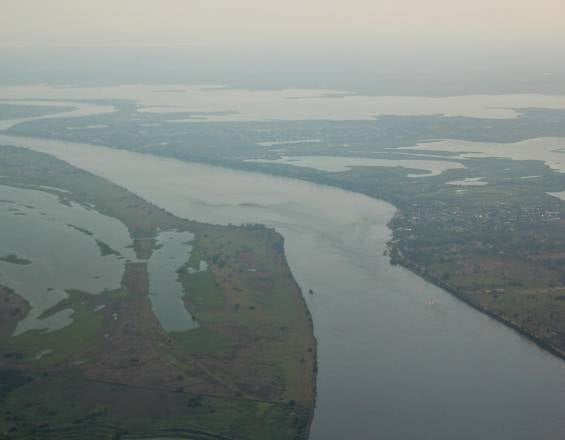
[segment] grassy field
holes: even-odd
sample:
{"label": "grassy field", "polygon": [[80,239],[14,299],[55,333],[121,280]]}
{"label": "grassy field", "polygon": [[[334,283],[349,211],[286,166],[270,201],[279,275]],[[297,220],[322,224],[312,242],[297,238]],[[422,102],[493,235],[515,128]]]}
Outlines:
{"label": "grassy field", "polygon": [[[204,352],[211,346],[215,346],[215,358],[201,359],[202,363],[218,372],[224,381],[243,384],[240,388],[241,394],[282,401],[293,400],[302,405],[309,406],[313,405],[309,379],[301,372],[314,370],[315,341],[301,336],[309,333],[312,325],[301,295],[287,293],[298,290],[285,260],[282,238],[269,229],[258,227],[237,228],[227,227],[222,234],[207,233],[198,235],[194,243],[194,255],[208,263],[209,271],[191,274],[187,269],[179,271],[179,277],[186,291],[185,302],[202,326],[201,331],[212,344],[204,344]],[[258,379],[254,384],[245,383],[245,377],[254,376]],[[199,357],[203,354],[200,348],[194,354]],[[190,332],[183,336],[193,339]],[[209,297],[207,292],[214,292]]]}
{"label": "grassy field", "polygon": [[[306,438],[314,404],[315,341],[310,317],[300,291],[289,270],[284,254],[282,237],[272,230],[261,227],[225,227],[206,225],[178,218],[119,187],[48,156],[21,149],[2,147],[0,154],[0,183],[35,189],[42,185],[71,191],[67,193],[55,192],[63,203],[74,202],[92,206],[101,213],[122,221],[129,230],[138,261],[125,262],[121,288],[94,295],[70,290],[68,298],[42,314],[47,317],[66,309],[73,309],[73,324],[53,332],[29,331],[17,337],[10,336],[18,322],[28,313],[29,307],[15,292],[0,287],[0,377],[6,377],[0,390],[0,438],[19,439],[184,437],[198,439],[296,439]],[[184,302],[200,326],[196,329],[181,333],[165,333],[154,315],[149,301],[147,261],[151,256],[160,230],[192,231],[195,235],[191,257],[176,273],[185,293]],[[110,244],[99,242],[101,256],[114,254]]]}

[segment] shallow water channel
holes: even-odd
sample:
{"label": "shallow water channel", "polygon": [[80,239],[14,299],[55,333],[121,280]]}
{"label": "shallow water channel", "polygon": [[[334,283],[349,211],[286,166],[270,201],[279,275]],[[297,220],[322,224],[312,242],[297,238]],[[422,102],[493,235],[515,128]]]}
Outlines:
{"label": "shallow water channel", "polygon": [[178,280],[177,270],[189,260],[192,248],[189,243],[195,236],[189,232],[165,231],[159,234],[157,241],[157,247],[148,262],[150,300],[153,311],[164,329],[169,332],[181,332],[197,327],[197,323],[186,308],[183,301],[184,292],[181,284]]}
{"label": "shallow water channel", "polygon": [[[31,307],[30,314],[18,324],[14,334],[19,334],[32,329],[51,331],[64,327],[72,322],[72,309],[62,310],[44,319],[40,319],[41,314],[68,296],[66,290],[77,289],[94,295],[106,289],[119,289],[123,272],[123,259],[132,257],[132,251],[127,247],[131,242],[127,229],[122,223],[112,218],[104,216],[92,209],[73,203],[61,203],[56,193],[0,185],[0,238],[2,245],[0,257],[17,256],[19,263],[0,261],[0,279],[2,284],[14,290],[29,302]],[[109,244],[119,255],[103,255],[95,240]]]}

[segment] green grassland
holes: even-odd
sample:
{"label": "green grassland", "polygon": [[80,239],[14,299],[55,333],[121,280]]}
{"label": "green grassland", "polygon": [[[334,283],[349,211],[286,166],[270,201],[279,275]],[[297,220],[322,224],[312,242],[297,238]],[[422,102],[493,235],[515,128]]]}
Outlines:
{"label": "green grassland", "polygon": [[[308,312],[300,295],[287,295],[296,286],[284,257],[282,237],[273,234],[272,230],[259,226],[248,226],[243,228],[228,227],[229,234],[199,234],[194,241],[194,255],[208,262],[208,271],[190,274],[187,270],[179,270],[179,277],[186,291],[185,302],[202,326],[201,332],[213,343],[205,345],[207,351],[211,345],[215,347],[216,359],[202,360],[207,365],[214,366],[224,380],[240,382],[250,374],[262,378],[251,387],[245,385],[240,392],[261,395],[269,399],[291,400],[308,405],[312,404],[307,382],[301,371],[313,371],[315,347],[313,339],[305,339],[302,335],[308,332],[312,325]],[[223,363],[227,368],[221,368],[222,359],[229,360]],[[209,298],[206,292],[213,293]],[[250,362],[251,358],[259,362]]]}
{"label": "green grassland", "polygon": [[[311,320],[300,291],[289,270],[284,254],[282,237],[273,230],[258,226],[226,227],[207,225],[178,218],[119,187],[46,155],[4,146],[0,150],[0,183],[34,189],[45,186],[71,191],[63,194],[54,190],[63,203],[72,202],[94,206],[97,211],[120,220],[127,226],[139,261],[126,262],[121,288],[92,295],[76,290],[68,292],[68,298],[43,313],[42,318],[72,308],[73,324],[53,332],[29,331],[15,337],[11,335],[17,323],[27,314],[29,307],[15,292],[0,288],[0,419],[0,439],[23,439],[98,438],[103,439],[160,437],[206,439],[299,439],[307,437],[314,403],[315,342]],[[185,292],[184,302],[199,324],[197,329],[181,333],[165,333],[154,315],[149,302],[147,260],[154,250],[157,234],[164,230],[190,231],[195,234],[191,259],[176,272]],[[114,253],[109,244],[98,243],[102,256]],[[197,270],[202,260],[208,264],[204,271],[188,271],[189,266]]]}
{"label": "green grassland", "polygon": [[12,371],[11,384],[16,390],[12,389],[2,415],[2,424],[7,431],[3,438],[24,439],[34,438],[47,439],[74,439],[97,438],[101,439],[165,437],[207,439],[255,438],[281,440],[296,437],[296,426],[289,422],[289,413],[296,413],[296,408],[291,404],[272,403],[240,399],[232,399],[148,388],[133,387],[112,383],[106,383],[82,379],[78,371],[70,371],[61,375],[53,374],[38,376],[15,376]]}

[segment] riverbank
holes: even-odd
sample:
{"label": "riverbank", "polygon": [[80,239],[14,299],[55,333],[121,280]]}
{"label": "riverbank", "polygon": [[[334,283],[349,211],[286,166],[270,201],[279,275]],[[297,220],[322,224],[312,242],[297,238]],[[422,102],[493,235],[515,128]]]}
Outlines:
{"label": "riverbank", "polygon": [[463,292],[443,280],[440,276],[436,275],[417,265],[417,263],[408,260],[400,255],[397,248],[391,242],[387,252],[390,257],[391,264],[401,266],[409,270],[418,276],[448,292],[468,305],[512,329],[522,336],[538,346],[540,348],[560,358],[565,362],[565,352],[555,347],[550,345],[544,340],[535,336],[517,323],[511,321],[489,309],[483,307]]}

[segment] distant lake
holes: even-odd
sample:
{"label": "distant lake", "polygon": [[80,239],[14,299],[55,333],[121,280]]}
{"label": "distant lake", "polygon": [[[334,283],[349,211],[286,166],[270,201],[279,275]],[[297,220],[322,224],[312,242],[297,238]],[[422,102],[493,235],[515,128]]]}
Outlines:
{"label": "distant lake", "polygon": [[423,160],[403,159],[385,159],[342,156],[282,156],[281,158],[272,160],[266,159],[252,159],[246,160],[246,162],[267,163],[275,163],[316,169],[329,172],[340,172],[347,171],[356,166],[369,167],[400,167],[410,169],[422,170],[422,174],[408,174],[408,177],[426,177],[438,175],[449,169],[460,169],[465,167],[462,163],[455,161],[445,161],[422,159]]}
{"label": "distant lake", "polygon": [[197,324],[185,306],[183,299],[185,294],[182,286],[178,279],[177,270],[183,266],[189,259],[193,247],[187,243],[195,237],[191,232],[164,231],[159,234],[157,240],[158,249],[154,251],[148,262],[148,267],[150,299],[152,309],[164,330],[168,332],[180,332],[196,328]]}
{"label": "distant lake", "polygon": [[[251,90],[228,88],[217,85],[163,85],[159,86],[138,84],[134,85],[83,87],[57,87],[45,85],[5,86],[0,87],[0,99],[47,99],[63,101],[108,100],[130,100],[137,103],[138,111],[152,113],[194,113],[193,117],[187,118],[185,123],[195,123],[202,121],[330,120],[370,120],[380,115],[432,115],[463,116],[481,118],[515,118],[519,114],[513,109],[534,108],[565,109],[565,95],[540,95],[532,94],[498,95],[475,95],[444,97],[374,96],[351,95],[341,91],[316,89]],[[179,123],[178,117],[170,118]],[[100,108],[102,113],[110,110]]]}
{"label": "distant lake", "polygon": [[[565,172],[565,138],[535,138],[513,143],[475,142],[449,139],[435,142],[422,143],[411,147],[401,147],[393,151],[406,150],[414,151],[422,155],[429,151],[430,157],[438,158],[437,152],[458,153],[449,157],[452,159],[481,158],[495,157],[517,160],[532,160],[543,161],[551,168],[560,172]],[[525,178],[534,178],[537,176],[522,176]]]}

